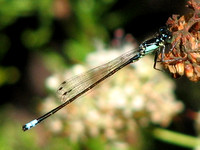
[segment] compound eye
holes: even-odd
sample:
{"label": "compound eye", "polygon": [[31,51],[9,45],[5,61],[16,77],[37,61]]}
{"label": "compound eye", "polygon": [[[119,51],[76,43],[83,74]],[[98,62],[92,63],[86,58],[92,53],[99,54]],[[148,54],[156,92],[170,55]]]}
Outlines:
{"label": "compound eye", "polygon": [[166,30],[166,27],[161,27],[159,30],[160,35],[161,34],[165,32],[166,32],[167,28]]}

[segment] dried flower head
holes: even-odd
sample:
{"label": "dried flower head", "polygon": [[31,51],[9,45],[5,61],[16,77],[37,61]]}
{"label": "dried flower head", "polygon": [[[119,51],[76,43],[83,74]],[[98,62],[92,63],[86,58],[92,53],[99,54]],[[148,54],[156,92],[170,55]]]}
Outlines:
{"label": "dried flower head", "polygon": [[[185,75],[192,81],[199,81],[200,79],[200,2],[197,0],[189,0],[188,3],[187,7],[191,8],[192,9],[192,13],[185,15],[180,17],[179,15],[174,15],[168,19],[167,24],[169,26],[169,30],[172,32],[173,36],[172,47],[169,52],[165,54],[164,61],[162,61],[162,63],[166,69],[167,68],[172,73],[174,78],[177,78],[181,76]],[[161,55],[160,53],[159,59],[161,60]]]}

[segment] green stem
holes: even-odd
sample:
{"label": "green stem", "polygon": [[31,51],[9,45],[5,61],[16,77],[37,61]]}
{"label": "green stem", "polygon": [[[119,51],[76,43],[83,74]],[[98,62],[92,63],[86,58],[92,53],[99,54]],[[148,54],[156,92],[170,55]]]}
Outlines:
{"label": "green stem", "polygon": [[155,138],[160,140],[163,141],[177,145],[184,147],[193,148],[198,147],[196,146],[200,146],[200,139],[197,137],[195,137],[179,133],[175,132],[160,128],[155,128],[152,132],[152,134]]}

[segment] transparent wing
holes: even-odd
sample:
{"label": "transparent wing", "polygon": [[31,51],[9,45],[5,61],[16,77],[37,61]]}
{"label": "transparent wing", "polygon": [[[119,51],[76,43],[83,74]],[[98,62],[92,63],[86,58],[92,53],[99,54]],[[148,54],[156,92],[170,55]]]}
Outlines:
{"label": "transparent wing", "polygon": [[75,100],[76,98],[73,97],[78,97],[85,93],[92,88],[102,81],[116,72],[127,65],[138,60],[140,55],[138,50],[136,51],[132,50],[125,53],[113,60],[107,63],[92,69],[86,72],[71,78],[63,82],[59,87],[57,91],[57,93],[60,98],[62,102],[71,101],[71,99]]}

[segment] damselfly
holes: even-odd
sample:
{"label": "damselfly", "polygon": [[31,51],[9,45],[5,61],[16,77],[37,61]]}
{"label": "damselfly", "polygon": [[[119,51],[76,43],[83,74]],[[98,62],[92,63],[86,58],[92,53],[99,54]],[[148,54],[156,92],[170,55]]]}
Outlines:
{"label": "damselfly", "polygon": [[63,82],[58,89],[58,94],[64,103],[57,107],[40,117],[24,125],[22,128],[25,131],[30,129],[38,124],[70,103],[82,95],[87,92],[98,84],[118,71],[129,64],[137,61],[144,56],[155,51],[156,52],[155,56],[154,67],[156,69],[157,56],[161,53],[161,61],[164,61],[165,46],[171,42],[172,36],[170,31],[169,31],[166,27],[160,28],[158,33],[152,38],[143,42],[139,47],[137,50],[132,50],[125,53],[113,60],[105,64],[90,70],[85,73],[76,76]]}

